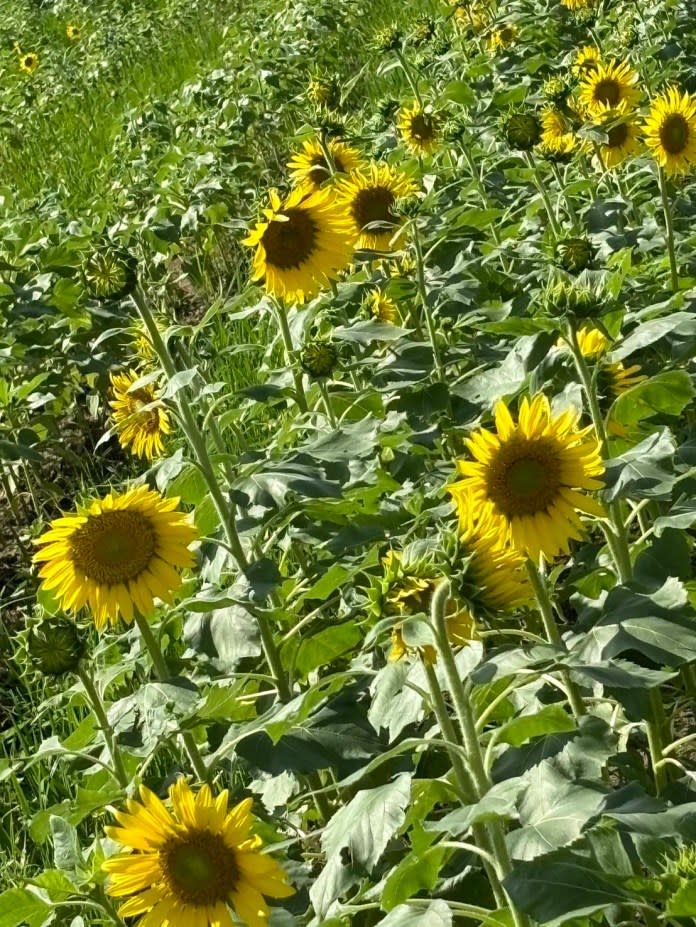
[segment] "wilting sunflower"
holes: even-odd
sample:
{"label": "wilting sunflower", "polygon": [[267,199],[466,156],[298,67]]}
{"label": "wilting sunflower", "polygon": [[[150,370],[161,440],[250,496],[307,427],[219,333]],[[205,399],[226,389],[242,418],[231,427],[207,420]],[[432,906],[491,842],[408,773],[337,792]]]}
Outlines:
{"label": "wilting sunflower", "polygon": [[128,800],[128,812],[118,811],[114,814],[119,825],[105,828],[109,838],[133,850],[111,856],[101,866],[108,875],[107,893],[116,899],[129,896],[117,911],[122,918],[140,917],[139,927],[231,927],[235,924],[230,909],[249,927],[266,927],[270,911],[264,897],[285,898],[295,893],[284,870],[271,856],[261,853],[262,840],[251,833],[254,822],[251,812],[252,799],[247,799],[228,810],[228,790],[214,797],[206,784],[195,795],[184,779],[180,779],[169,788],[171,810],[145,786],[140,785],[140,801]]}
{"label": "wilting sunflower", "polygon": [[39,66],[39,58],[37,54],[33,53],[21,53],[19,56],[19,65],[21,70],[26,73],[29,74],[33,73]]}
{"label": "wilting sunflower", "polygon": [[123,373],[110,375],[113,397],[109,404],[113,410],[114,425],[121,447],[125,449],[129,447],[134,455],[151,460],[162,455],[164,448],[163,437],[171,432],[168,413],[158,402],[160,392],[150,383],[132,390],[133,384],[142,376],[132,369]]}
{"label": "wilting sunflower", "polygon": [[347,178],[338,182],[336,186],[336,205],[350,218],[354,235],[357,239],[356,247],[369,250],[392,251],[397,245],[397,233],[404,220],[394,212],[397,199],[415,194],[416,186],[405,173],[389,165],[372,163],[366,170],[356,170]]}
{"label": "wilting sunflower", "polygon": [[69,41],[76,41],[80,39],[81,35],[81,31],[80,27],[74,24],[68,24],[66,27],[66,35]]}
{"label": "wilting sunflower", "polygon": [[607,64],[599,63],[597,67],[585,75],[580,86],[580,102],[590,115],[600,114],[608,107],[616,109],[623,104],[626,110],[633,109],[638,103],[640,99],[640,91],[635,86],[640,78],[638,74],[626,61],[618,63],[612,60]]}
{"label": "wilting sunflower", "polygon": [[288,165],[291,171],[294,185],[302,187],[306,191],[313,191],[319,189],[335,172],[339,174],[348,174],[360,166],[361,160],[360,152],[344,143],[333,140],[328,141],[327,145],[333,164],[328,166],[324,151],[318,139],[304,141],[302,150],[294,154]]}
{"label": "wilting sunflower", "polygon": [[385,294],[382,290],[376,289],[369,293],[365,300],[364,304],[371,316],[379,321],[388,323],[397,324],[401,321],[399,309],[395,301]]}
{"label": "wilting sunflower", "polygon": [[593,117],[599,126],[607,135],[607,142],[600,145],[598,150],[601,163],[597,166],[609,169],[616,167],[629,157],[636,155],[640,150],[640,131],[633,114],[625,112],[622,106],[618,110],[609,107],[597,111]]}
{"label": "wilting sunflower", "polygon": [[572,69],[573,73],[579,76],[583,76],[590,72],[594,71],[601,65],[601,55],[599,50],[592,46],[584,46],[576,52],[573,62]]}
{"label": "wilting sunflower", "polygon": [[405,107],[400,111],[398,121],[398,128],[407,146],[416,154],[420,156],[433,153],[438,143],[440,135],[439,121],[436,115],[423,109],[417,102],[411,107]]}
{"label": "wilting sunflower", "polygon": [[644,125],[645,141],[655,160],[670,176],[684,173],[690,170],[696,160],[696,99],[689,93],[681,93],[677,87],[672,87],[652,101],[647,119]]}
{"label": "wilting sunflower", "polygon": [[271,208],[263,210],[266,221],[259,222],[243,243],[256,249],[253,261],[253,281],[263,280],[267,291],[286,300],[302,302],[315,294],[332,279],[336,279],[339,271],[345,268],[352,258],[355,236],[349,219],[337,204],[331,190],[319,190],[307,195],[306,191],[298,188],[293,190],[283,205],[276,191],[270,193]]}
{"label": "wilting sunflower", "polygon": [[43,564],[39,572],[44,588],[52,590],[64,609],[74,612],[88,605],[98,629],[118,623],[119,614],[128,622],[132,621],[135,609],[145,617],[153,611],[155,597],[168,603],[172,601],[171,593],[182,585],[178,570],[194,565],[194,556],[187,546],[196,539],[197,532],[185,514],[177,510],[178,498],[164,498],[158,493],[142,486],[115,496],[110,494],[101,500],[96,500],[77,513],[54,520],[47,531],[35,543],[42,548],[35,554],[34,561]]}
{"label": "wilting sunflower", "polygon": [[542,112],[541,117],[542,130],[540,144],[543,151],[563,155],[571,154],[577,148],[577,141],[571,123],[558,109],[548,108]]}
{"label": "wilting sunflower", "polygon": [[463,479],[450,488],[456,500],[465,497],[467,505],[475,507],[484,523],[489,521],[500,539],[536,560],[542,555],[549,559],[569,550],[569,540],[581,538],[582,524],[578,511],[601,517],[605,514],[603,509],[594,499],[578,490],[599,490],[603,484],[598,478],[604,471],[599,446],[591,428],[577,429],[578,411],[568,410],[553,418],[547,397],[540,393],[530,401],[524,398],[516,424],[503,400],[497,404],[495,416],[496,433],[481,429],[465,442],[475,460],[458,460],[458,467]]}

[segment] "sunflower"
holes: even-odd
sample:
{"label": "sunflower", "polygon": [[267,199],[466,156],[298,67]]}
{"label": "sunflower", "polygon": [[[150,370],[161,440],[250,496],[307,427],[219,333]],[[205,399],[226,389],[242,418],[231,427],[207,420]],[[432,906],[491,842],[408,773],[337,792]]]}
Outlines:
{"label": "sunflower", "polygon": [[128,800],[127,811],[116,811],[115,816],[119,825],[104,828],[108,837],[131,850],[110,857],[101,866],[108,875],[107,893],[119,899],[129,896],[117,911],[122,919],[138,917],[141,927],[235,927],[230,907],[239,919],[250,927],[266,927],[270,911],[264,897],[285,898],[294,894],[286,873],[272,857],[261,852],[262,840],[251,833],[254,820],[251,814],[252,799],[246,799],[228,810],[228,790],[223,790],[215,798],[206,784],[195,795],[184,779],[180,779],[169,788],[170,809],[145,786],[140,785],[140,801]]}
{"label": "sunflower", "polygon": [[610,342],[606,335],[597,329],[589,329],[584,327],[577,331],[577,338],[578,346],[582,355],[589,359],[599,357],[606,353],[609,348]]}
{"label": "sunflower", "polygon": [[337,205],[331,190],[317,190],[308,195],[303,189],[295,188],[283,205],[276,191],[270,193],[271,208],[263,210],[266,221],[259,222],[243,243],[256,249],[253,261],[253,281],[263,280],[267,290],[278,297],[300,302],[314,295],[348,265],[353,255],[354,236],[349,219]]}
{"label": "sunflower", "polygon": [[601,65],[601,55],[598,49],[592,46],[584,46],[576,52],[573,62],[572,69],[573,73],[579,76],[582,76],[594,71]]}
{"label": "sunflower", "polygon": [[570,122],[558,109],[548,108],[542,112],[541,117],[542,130],[540,144],[543,151],[555,154],[566,155],[570,154],[577,148],[577,141]]}
{"label": "sunflower", "polygon": [[21,70],[26,73],[29,74],[33,73],[39,66],[39,58],[37,54],[33,53],[21,53],[19,56],[19,65]]}
{"label": "sunflower", "polygon": [[470,594],[472,608],[477,616],[481,611],[494,613],[519,607],[529,601],[532,596],[523,556],[517,551],[502,543],[495,524],[477,517],[466,490],[462,492],[459,484],[454,484],[450,491],[455,500],[459,523],[460,541],[468,561],[465,577],[466,585],[472,587]]}
{"label": "sunflower", "polygon": [[[600,366],[598,381],[599,391],[602,395],[615,398],[648,378],[641,373],[641,365],[633,365],[627,368],[621,362],[613,363],[603,361]],[[610,347],[609,339],[600,331],[583,327],[577,333],[578,346],[583,356],[590,360],[599,361],[608,351]]]}
{"label": "sunflower", "polygon": [[388,323],[397,324],[401,321],[399,309],[396,302],[379,289],[376,289],[369,293],[365,300],[365,305],[371,316],[379,321]]}
{"label": "sunflower", "polygon": [[42,548],[35,554],[34,561],[43,564],[39,572],[45,589],[52,590],[64,609],[76,611],[86,605],[92,611],[98,630],[110,623],[116,625],[120,614],[128,623],[132,621],[135,609],[145,617],[153,611],[155,597],[171,603],[171,593],[182,584],[177,570],[194,565],[194,555],[187,548],[198,534],[184,513],[177,511],[178,498],[166,498],[142,485],[117,496],[110,494],[101,500],[96,500],[76,514],[62,517],[52,522],[49,529],[35,543]]}
{"label": "sunflower", "polygon": [[628,158],[640,152],[640,134],[638,125],[633,115],[625,112],[624,108],[614,109],[606,107],[597,112],[594,117],[599,126],[607,134],[607,142],[600,145],[598,150],[600,163],[598,166],[610,169],[619,165]]}
{"label": "sunflower", "polygon": [[512,546],[536,560],[541,554],[550,559],[562,552],[568,552],[570,539],[581,537],[582,525],[578,510],[601,518],[605,512],[595,500],[579,491],[600,489],[603,484],[597,478],[604,470],[597,441],[590,428],[577,429],[578,413],[570,409],[553,418],[547,397],[540,393],[530,401],[525,398],[521,405],[518,422],[514,422],[505,402],[499,401],[495,412],[496,434],[482,428],[465,442],[475,460],[459,460],[458,467],[463,479],[450,487],[459,509],[463,498],[480,513],[480,520],[491,524],[501,542],[511,542]]}
{"label": "sunflower", "polygon": [[653,157],[669,176],[685,173],[690,170],[696,158],[696,99],[689,93],[681,93],[677,87],[670,87],[662,94],[652,101],[647,119],[643,126],[646,144],[650,150]]}
{"label": "sunflower", "polygon": [[69,41],[76,41],[80,39],[81,35],[81,31],[80,27],[74,24],[68,24],[66,27],[66,35]]}
{"label": "sunflower", "polygon": [[493,30],[487,40],[487,46],[489,51],[494,54],[501,50],[510,46],[514,43],[518,35],[518,28],[511,24],[504,24],[501,28]]}
{"label": "sunflower", "polygon": [[639,78],[637,73],[626,61],[618,63],[612,60],[607,64],[599,63],[597,67],[585,75],[580,86],[580,102],[590,115],[601,114],[607,107],[618,108],[622,103],[627,110],[633,109],[638,103],[640,99],[640,92],[635,86]]}
{"label": "sunflower", "polygon": [[562,5],[571,10],[579,10],[590,9],[595,6],[596,0],[561,0]]}
{"label": "sunflower", "polygon": [[350,177],[338,182],[336,188],[336,204],[350,219],[354,235],[357,239],[356,247],[369,250],[392,251],[397,245],[398,230],[404,221],[394,211],[397,199],[413,195],[417,187],[405,173],[389,165],[372,163],[368,169],[354,171]]}
{"label": "sunflower", "polygon": [[361,155],[357,150],[342,142],[330,140],[327,145],[333,164],[328,166],[325,153],[318,139],[304,141],[302,150],[294,154],[288,165],[291,171],[294,185],[301,187],[307,192],[319,189],[334,173],[343,174],[349,174],[361,165]]}
{"label": "sunflower", "polygon": [[132,386],[142,376],[132,369],[123,373],[110,375],[113,397],[109,404],[113,410],[114,425],[121,447],[125,449],[129,447],[134,455],[151,460],[162,455],[164,450],[163,437],[171,432],[168,413],[158,402],[159,394],[151,383],[132,389]]}
{"label": "sunflower", "polygon": [[439,122],[434,113],[424,110],[417,102],[411,107],[405,107],[400,111],[398,121],[398,128],[406,144],[413,152],[419,156],[432,153],[438,142],[440,133]]}

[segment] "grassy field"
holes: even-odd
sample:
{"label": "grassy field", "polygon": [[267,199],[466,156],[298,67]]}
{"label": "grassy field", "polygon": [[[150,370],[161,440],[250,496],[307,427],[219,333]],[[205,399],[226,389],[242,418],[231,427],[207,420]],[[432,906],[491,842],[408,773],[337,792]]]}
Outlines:
{"label": "grassy field", "polygon": [[696,146],[696,36],[688,2],[661,0],[649,8],[629,0],[411,0],[370,5],[366,0],[207,0],[0,0],[0,927],[137,923],[144,927],[345,927],[450,927],[460,921],[491,927],[685,927],[694,920],[696,679],[694,230]]}

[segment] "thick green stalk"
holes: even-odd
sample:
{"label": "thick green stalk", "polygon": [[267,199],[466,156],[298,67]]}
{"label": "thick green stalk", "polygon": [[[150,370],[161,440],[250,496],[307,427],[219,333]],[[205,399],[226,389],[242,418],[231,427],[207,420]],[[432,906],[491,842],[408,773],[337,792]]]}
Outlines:
{"label": "thick green stalk", "polygon": [[679,292],[679,281],[676,258],[674,230],[671,203],[668,195],[666,175],[662,167],[658,165],[658,180],[665,222],[667,243],[670,266],[671,286],[674,293]]}
{"label": "thick green stalk", "polygon": [[127,789],[129,781],[118,746],[113,729],[109,723],[104,703],[92,679],[82,663],[76,671],[81,681],[91,707],[94,712],[103,735],[110,758],[115,776],[122,788]]}
{"label": "thick green stalk", "polygon": [[295,400],[301,412],[308,412],[308,407],[301,370],[298,365],[297,355],[292,338],[285,308],[280,301],[274,299],[273,304],[286,354],[286,361],[292,373],[295,389]]}
{"label": "thick green stalk", "polygon": [[648,742],[656,789],[658,795],[662,792],[668,783],[668,774],[667,765],[663,763],[664,751],[664,733],[668,726],[663,703],[661,697],[659,687],[655,687],[649,691],[650,713],[651,717],[646,722],[646,727]]}
{"label": "thick green stalk", "polygon": [[423,101],[418,87],[418,83],[413,74],[411,68],[402,51],[397,49],[395,53],[397,57],[411,89],[418,104],[422,109],[423,105]]}
{"label": "thick green stalk", "polygon": [[555,213],[536,162],[530,152],[524,152],[524,158],[527,164],[532,171],[534,176],[534,183],[542,199],[547,215],[549,223],[555,236],[559,238],[561,231]]}
{"label": "thick green stalk", "polygon": [[324,379],[318,379],[318,384],[327,416],[331,425],[335,431],[338,427],[338,423],[332,407],[331,398],[325,383]]}
{"label": "thick green stalk", "polygon": [[446,383],[444,367],[437,339],[437,334],[427,298],[427,290],[425,282],[424,261],[417,221],[413,221],[413,238],[416,252],[418,289],[424,315],[438,380],[442,383]]}

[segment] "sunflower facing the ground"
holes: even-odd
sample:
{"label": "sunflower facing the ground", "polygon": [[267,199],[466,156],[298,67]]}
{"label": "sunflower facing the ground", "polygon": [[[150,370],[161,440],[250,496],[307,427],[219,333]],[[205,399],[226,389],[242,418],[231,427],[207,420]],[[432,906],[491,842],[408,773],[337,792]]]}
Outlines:
{"label": "sunflower facing the ground", "polygon": [[640,101],[640,92],[636,87],[639,77],[626,61],[618,63],[612,60],[607,64],[599,63],[596,68],[585,75],[580,86],[580,102],[590,115],[602,114],[608,106],[615,109],[623,104],[626,110],[633,109]]}
{"label": "sunflower facing the ground", "polygon": [[135,609],[144,617],[153,611],[155,598],[171,603],[171,593],[181,585],[180,569],[193,566],[195,559],[188,547],[198,535],[186,514],[177,510],[178,498],[164,498],[158,493],[142,486],[115,496],[111,494],[100,500],[96,500],[80,512],[54,520],[47,531],[35,542],[41,549],[35,554],[34,561],[43,564],[39,572],[44,588],[52,591],[66,611],[76,611],[87,605],[98,629],[117,624],[120,614],[126,622],[132,621]]}
{"label": "sunflower facing the ground", "polygon": [[319,189],[325,182],[331,178],[334,171],[339,174],[349,174],[361,165],[361,157],[360,152],[344,143],[333,140],[328,141],[327,145],[333,164],[328,166],[325,153],[318,139],[304,141],[302,150],[294,154],[288,165],[292,175],[294,184],[301,187],[306,191],[313,191]]}
{"label": "sunflower facing the ground", "polygon": [[332,191],[319,190],[307,195],[305,190],[298,188],[293,190],[283,205],[276,191],[270,193],[271,208],[264,210],[265,221],[259,222],[243,243],[256,249],[253,261],[253,281],[263,281],[267,292],[287,300],[301,302],[314,295],[348,265],[352,257],[355,236],[349,219],[335,201]]}
{"label": "sunflower facing the ground", "polygon": [[229,810],[227,789],[214,797],[206,784],[195,795],[184,779],[180,779],[169,788],[171,810],[145,786],[140,785],[140,801],[128,800],[126,812],[114,812],[118,825],[106,828],[106,836],[132,851],[117,854],[107,859],[101,866],[108,875],[107,893],[116,899],[128,898],[120,905],[118,913],[123,918],[139,917],[139,927],[235,927],[230,908],[248,927],[266,927],[270,912],[264,897],[285,898],[295,894],[286,873],[275,859],[261,852],[262,840],[251,833],[254,822],[251,812],[252,799],[246,799]]}
{"label": "sunflower facing the ground", "polygon": [[590,428],[577,429],[578,413],[570,409],[553,418],[547,397],[540,393],[530,401],[524,398],[516,424],[503,400],[498,402],[495,413],[496,433],[482,429],[467,439],[466,444],[474,459],[457,461],[463,479],[450,487],[458,506],[474,506],[482,522],[490,522],[501,542],[510,542],[513,547],[537,560],[541,554],[549,559],[569,550],[569,540],[582,537],[582,524],[579,511],[602,518],[604,511],[598,502],[581,491],[602,489],[603,483],[598,478],[604,471],[598,443]]}
{"label": "sunflower facing the ground", "polygon": [[349,216],[357,242],[356,247],[369,250],[390,251],[396,247],[397,232],[403,221],[394,211],[397,198],[412,196],[416,189],[415,185],[406,174],[389,165],[371,164],[368,169],[354,171],[349,178],[339,181],[336,187],[336,201],[339,208]]}
{"label": "sunflower facing the ground", "polygon": [[400,111],[398,119],[398,128],[407,146],[418,156],[430,154],[434,151],[439,141],[440,133],[439,121],[433,113],[425,111],[417,102],[410,107],[405,107]]}
{"label": "sunflower facing the ground", "polygon": [[142,376],[132,369],[126,372],[110,375],[113,397],[109,404],[113,410],[114,425],[121,447],[125,449],[129,447],[134,455],[151,460],[162,455],[164,450],[163,437],[171,432],[168,413],[161,405],[157,405],[159,394],[151,383],[132,390],[133,384]]}
{"label": "sunflower facing the ground", "polygon": [[626,113],[623,107],[616,109],[606,107],[595,112],[594,119],[607,136],[607,142],[599,145],[598,152],[598,167],[609,169],[615,168],[628,158],[640,153],[640,133],[638,125],[633,114]]}
{"label": "sunflower facing the ground", "polygon": [[503,49],[510,47],[515,41],[518,35],[518,31],[517,27],[511,24],[506,24],[492,31],[486,42],[489,51],[493,54],[495,54]]}
{"label": "sunflower facing the ground", "polygon": [[678,88],[672,87],[652,101],[647,119],[644,125],[645,142],[653,157],[669,176],[685,173],[691,169],[696,159],[696,99],[689,93],[681,93]]}

